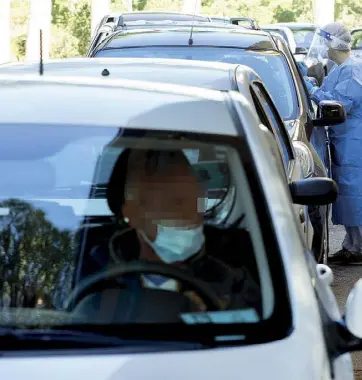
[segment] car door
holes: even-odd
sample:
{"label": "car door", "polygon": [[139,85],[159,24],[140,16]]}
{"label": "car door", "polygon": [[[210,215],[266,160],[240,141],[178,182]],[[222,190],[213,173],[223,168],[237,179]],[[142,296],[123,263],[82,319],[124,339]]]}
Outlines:
{"label": "car door", "polygon": [[[280,153],[286,175],[286,180],[290,183],[304,178],[302,170],[299,162],[296,158],[292,144],[289,135],[286,131],[282,120],[272,100],[262,82],[257,81],[253,81],[250,89],[253,100],[261,122],[272,132],[276,140]],[[313,233],[313,229],[309,218],[307,206],[298,205],[294,205],[295,212],[300,221],[301,230],[309,247],[312,247]]]}

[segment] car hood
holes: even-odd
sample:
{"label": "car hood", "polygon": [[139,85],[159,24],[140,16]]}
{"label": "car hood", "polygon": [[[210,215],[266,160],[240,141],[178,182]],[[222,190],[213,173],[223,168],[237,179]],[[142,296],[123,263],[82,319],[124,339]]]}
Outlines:
{"label": "car hood", "polygon": [[239,380],[240,376],[256,380],[270,378],[290,380],[306,379],[310,380],[323,378],[322,371],[325,366],[321,366],[322,359],[318,354],[318,344],[311,344],[305,339],[288,338],[284,340],[268,344],[230,348],[225,348],[184,352],[121,355],[107,354],[98,354],[79,356],[64,355],[60,356],[49,355],[41,358],[37,356],[22,358],[1,358],[1,371],[3,379],[26,380],[33,378],[39,380],[77,380],[81,379],[94,380],[145,380],[149,379],[166,380],[197,380],[201,378],[209,380],[219,380],[223,378],[230,380]]}

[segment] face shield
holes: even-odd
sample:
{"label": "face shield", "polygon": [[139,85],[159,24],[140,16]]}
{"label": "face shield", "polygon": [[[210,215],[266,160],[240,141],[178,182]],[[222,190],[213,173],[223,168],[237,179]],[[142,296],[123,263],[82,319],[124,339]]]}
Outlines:
{"label": "face shield", "polygon": [[351,48],[351,44],[339,38],[334,36],[327,31],[319,28],[317,29],[311,44],[308,54],[305,60],[306,66],[310,67],[318,63],[322,63],[325,66],[330,58],[329,50],[333,48],[333,51],[349,51]]}

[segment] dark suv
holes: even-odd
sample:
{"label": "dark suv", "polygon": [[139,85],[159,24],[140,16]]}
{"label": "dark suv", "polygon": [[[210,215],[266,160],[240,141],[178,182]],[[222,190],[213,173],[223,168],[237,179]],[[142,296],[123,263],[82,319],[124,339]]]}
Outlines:
{"label": "dark suv", "polygon": [[106,37],[115,31],[137,29],[164,23],[168,25],[177,22],[211,22],[211,20],[208,16],[196,15],[172,12],[131,12],[127,13],[118,13],[106,15],[103,17],[97,26],[92,36],[89,51],[90,51],[102,41]]}

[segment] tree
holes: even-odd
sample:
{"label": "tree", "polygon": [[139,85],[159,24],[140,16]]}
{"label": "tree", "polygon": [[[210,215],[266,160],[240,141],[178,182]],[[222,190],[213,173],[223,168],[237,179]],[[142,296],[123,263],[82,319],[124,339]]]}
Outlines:
{"label": "tree", "polygon": [[295,12],[291,10],[282,8],[281,6],[277,6],[275,9],[273,19],[273,21],[278,22],[295,22],[297,21],[297,17]]}
{"label": "tree", "polygon": [[26,52],[26,42],[27,38],[29,17],[30,9],[30,4],[29,0],[11,0],[11,60],[20,60],[24,59]]}
{"label": "tree", "polygon": [[70,231],[61,231],[54,227],[41,209],[35,209],[27,202],[14,199],[1,202],[0,207],[9,210],[8,216],[2,217],[0,228],[0,289],[3,299],[6,288],[10,299],[10,307],[17,307],[32,304],[37,293],[42,292],[50,296],[55,296],[57,282],[61,273],[72,261],[72,236]]}
{"label": "tree", "polygon": [[78,0],[75,4],[74,11],[69,24],[68,27],[70,31],[71,35],[78,39],[78,55],[83,56],[85,55],[88,49],[90,41],[91,33],[91,5],[90,0]]}
{"label": "tree", "polygon": [[[51,0],[52,5],[51,12],[52,34],[50,54],[51,58],[59,58],[85,55],[88,47],[92,28],[91,23],[92,14],[91,2],[95,0]],[[307,22],[313,22],[313,13],[312,0],[201,0],[201,13],[213,15],[228,16],[242,16],[255,18],[261,24],[292,21]],[[23,59],[27,39],[30,9],[30,0],[11,0],[11,41],[12,59]],[[183,0],[96,0],[102,5],[109,3],[111,12],[144,11],[181,11],[183,6]],[[362,13],[362,6],[360,0],[335,0],[335,19],[345,24],[349,27],[359,26]],[[104,12],[108,12],[106,5],[103,10],[99,11],[98,15],[93,17],[93,27],[95,22],[99,22]],[[50,0],[32,0],[32,2],[39,3]],[[35,40],[38,41],[39,34],[37,30]],[[0,17],[5,14],[0,9]],[[0,2],[7,2],[10,0],[0,0]],[[36,53],[33,58],[38,59]],[[0,27],[5,25],[0,22]]]}

